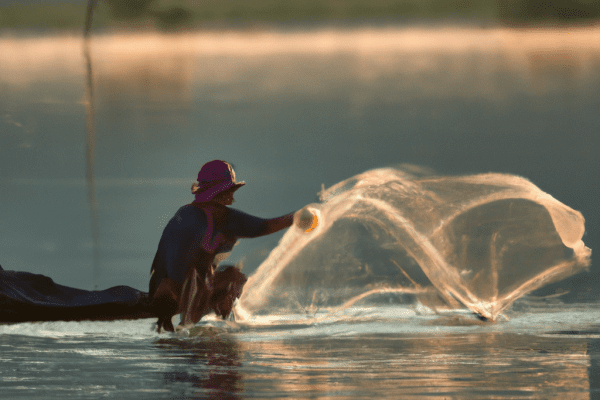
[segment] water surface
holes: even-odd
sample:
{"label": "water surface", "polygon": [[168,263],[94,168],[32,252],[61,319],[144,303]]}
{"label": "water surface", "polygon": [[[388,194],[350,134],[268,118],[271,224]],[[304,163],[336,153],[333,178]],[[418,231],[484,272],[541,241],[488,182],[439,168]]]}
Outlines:
{"label": "water surface", "polygon": [[376,397],[391,398],[465,398],[532,399],[597,398],[599,391],[598,307],[545,307],[544,312],[521,303],[521,313],[511,315],[511,319],[497,324],[482,324],[466,314],[440,315],[415,314],[412,310],[390,307],[350,311],[337,321],[326,320],[298,323],[276,320],[260,325],[238,325],[215,321],[202,322],[189,337],[175,335],[158,337],[149,330],[150,320],[105,323],[99,322],[20,324],[0,326],[1,380],[4,394],[15,399],[39,398],[40,392],[67,398],[105,398],[160,399],[187,398],[311,398],[364,399]]}
{"label": "water surface", "polygon": [[[593,201],[598,195],[598,157],[600,57],[597,28],[578,28],[521,30],[442,26],[410,26],[381,28],[250,31],[212,31],[182,34],[101,34],[91,39],[95,92],[94,180],[97,222],[93,227],[86,178],[86,68],[80,36],[3,35],[0,39],[0,139],[1,263],[4,268],[48,274],[60,283],[85,288],[125,284],[145,289],[150,264],[163,227],[179,206],[191,200],[188,189],[200,166],[209,159],[222,158],[233,162],[246,187],[237,193],[237,208],[264,217],[280,215],[315,201],[317,192],[363,171],[404,162],[430,168],[441,174],[504,172],[524,177],[586,218],[586,245],[595,248],[598,213]],[[231,261],[245,260],[250,273],[277,243],[277,236],[240,243]]]}
{"label": "water surface", "polygon": [[[188,190],[202,163],[218,157],[232,162],[246,186],[236,193],[236,207],[259,216],[277,216],[317,201],[317,193],[353,176],[375,168],[411,163],[439,174],[507,173],[525,177],[546,193],[584,216],[587,233],[582,239],[589,248],[598,248],[598,133],[600,129],[600,34],[598,28],[512,29],[439,26],[404,26],[381,28],[198,32],[172,35],[107,33],[92,37],[90,45],[94,75],[93,183],[87,176],[90,157],[86,121],[86,67],[81,37],[66,35],[0,35],[0,262],[6,270],[23,270],[51,276],[58,283],[87,289],[124,284],[145,290],[149,269],[163,227],[179,206],[193,200]],[[437,315],[419,303],[403,308],[393,304],[370,306],[358,304],[333,317],[321,318],[319,314],[263,316],[237,323],[203,320],[190,337],[155,335],[151,321],[33,323],[0,325],[0,382],[8,398],[39,399],[40,393],[67,398],[341,398],[599,398],[598,311],[598,276],[595,265],[563,287],[578,302],[565,304],[554,298],[518,300],[496,324],[483,324],[464,311]],[[282,237],[276,235],[240,243],[229,261],[243,261],[250,276]],[[91,184],[95,189],[96,213],[88,195]]]}

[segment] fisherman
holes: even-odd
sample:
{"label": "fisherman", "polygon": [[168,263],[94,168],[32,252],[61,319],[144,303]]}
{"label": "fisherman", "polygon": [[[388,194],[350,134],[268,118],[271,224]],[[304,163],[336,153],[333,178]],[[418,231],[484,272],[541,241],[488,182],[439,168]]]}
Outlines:
{"label": "fisherman", "polygon": [[181,207],[164,229],[152,266],[149,293],[152,307],[158,316],[157,331],[174,331],[171,317],[181,312],[180,326],[188,326],[196,323],[212,309],[224,319],[230,314],[234,300],[240,296],[246,277],[235,266],[217,270],[217,265],[226,258],[239,238],[253,238],[277,232],[291,226],[294,220],[294,213],[271,219],[262,219],[228,207],[234,202],[234,193],[246,183],[236,181],[235,172],[229,163],[219,160],[213,160],[203,165],[199,172],[197,181],[192,186],[191,190],[195,197],[194,202]]}

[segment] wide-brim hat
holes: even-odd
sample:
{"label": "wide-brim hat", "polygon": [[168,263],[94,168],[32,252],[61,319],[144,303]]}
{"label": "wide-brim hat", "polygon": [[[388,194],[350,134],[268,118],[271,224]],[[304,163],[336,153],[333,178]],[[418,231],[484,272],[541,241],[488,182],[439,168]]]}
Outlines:
{"label": "wide-brim hat", "polygon": [[198,180],[191,186],[192,193],[196,195],[196,202],[206,202],[211,200],[220,193],[232,189],[237,190],[246,183],[244,182],[237,182],[233,168],[228,162],[220,160],[213,160],[203,165],[198,174]]}

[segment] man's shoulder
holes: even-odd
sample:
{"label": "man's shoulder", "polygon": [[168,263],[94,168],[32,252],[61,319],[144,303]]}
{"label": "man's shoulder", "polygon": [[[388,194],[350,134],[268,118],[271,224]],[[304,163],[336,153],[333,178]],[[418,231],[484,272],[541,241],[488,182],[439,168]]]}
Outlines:
{"label": "man's shoulder", "polygon": [[197,207],[192,204],[185,204],[178,209],[173,218],[181,221],[182,220],[199,220],[197,219],[206,220],[206,215],[202,208]]}

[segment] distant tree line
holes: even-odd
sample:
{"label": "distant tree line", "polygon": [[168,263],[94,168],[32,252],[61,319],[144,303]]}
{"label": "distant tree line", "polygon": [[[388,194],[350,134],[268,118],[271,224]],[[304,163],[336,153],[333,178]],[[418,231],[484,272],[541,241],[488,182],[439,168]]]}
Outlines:
{"label": "distant tree line", "polygon": [[71,0],[50,0],[39,3],[21,3],[17,0],[7,0],[12,3],[0,5],[0,28],[50,28],[69,29],[81,27],[84,23],[86,12],[90,3],[94,2],[94,29],[113,26],[137,28],[145,26],[167,30],[195,28],[217,24],[249,24],[265,22],[270,23],[337,21],[406,21],[414,18],[423,19],[434,19],[452,18],[460,20],[476,20],[512,24],[533,24],[549,22],[578,22],[600,19],[600,0],[299,0],[87,0],[83,2]]}
{"label": "distant tree line", "polygon": [[449,16],[491,17],[489,9],[494,9],[498,20],[511,23],[531,23],[549,21],[564,21],[591,20],[600,18],[600,0],[378,0],[305,0],[301,1],[275,0],[254,0],[250,1],[220,0],[181,3],[177,6],[155,6],[161,0],[106,0],[113,16],[120,19],[135,18],[147,15],[153,18],[163,27],[175,26],[195,20],[215,19],[224,20],[280,20],[317,19],[358,19],[365,18],[434,16],[438,17]]}
{"label": "distant tree line", "polygon": [[600,0],[497,0],[498,6],[499,19],[504,21],[513,22],[529,22],[554,20],[555,21],[591,20],[600,18]]}

